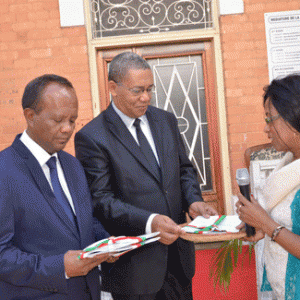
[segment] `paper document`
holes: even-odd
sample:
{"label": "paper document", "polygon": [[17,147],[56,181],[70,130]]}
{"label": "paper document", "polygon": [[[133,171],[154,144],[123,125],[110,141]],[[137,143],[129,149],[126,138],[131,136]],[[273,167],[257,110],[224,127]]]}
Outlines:
{"label": "paper document", "polygon": [[96,242],[85,248],[80,256],[81,259],[87,257],[92,257],[99,254],[112,253],[112,256],[120,256],[134,249],[138,248],[142,246],[156,241],[160,239],[158,236],[160,232],[155,232],[153,233],[147,234],[134,237],[125,236],[113,237],[107,238]]}
{"label": "paper document", "polygon": [[239,232],[239,230],[235,228],[243,221],[240,220],[238,215],[219,215],[215,216],[210,216],[209,218],[205,218],[201,216],[196,217],[192,222],[182,228],[185,232],[190,233],[206,234],[221,233],[221,232],[228,233],[234,233]]}

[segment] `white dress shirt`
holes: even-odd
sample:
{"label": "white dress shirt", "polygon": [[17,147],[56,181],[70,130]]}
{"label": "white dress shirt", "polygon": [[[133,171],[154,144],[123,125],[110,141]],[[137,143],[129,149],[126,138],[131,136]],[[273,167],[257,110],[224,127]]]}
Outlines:
{"label": "white dress shirt", "polygon": [[[152,135],[147,117],[144,115],[138,118],[141,120],[140,125],[141,129],[143,132],[148,141],[153,152],[157,160],[157,161],[159,165],[159,161],[157,153]],[[135,127],[133,124],[135,120],[134,118],[129,117],[119,110],[114,103],[115,102],[112,102],[112,106],[132,135],[138,145],[138,141]],[[152,214],[151,214],[147,221],[145,231],[146,235],[147,234],[152,232],[151,227],[154,217],[159,214],[154,213]]]}
{"label": "white dress shirt", "polygon": [[[53,191],[50,174],[50,170],[47,164],[47,162],[51,157],[52,156],[48,153],[39,145],[33,140],[31,139],[25,130],[22,135],[21,134],[20,140],[29,150],[32,154],[37,160],[41,167]],[[71,195],[69,191],[65,177],[60,163],[58,157],[57,153],[53,153],[55,154],[51,155],[56,157],[56,162],[59,181],[66,196],[75,215],[74,203],[73,205],[73,203]]]}

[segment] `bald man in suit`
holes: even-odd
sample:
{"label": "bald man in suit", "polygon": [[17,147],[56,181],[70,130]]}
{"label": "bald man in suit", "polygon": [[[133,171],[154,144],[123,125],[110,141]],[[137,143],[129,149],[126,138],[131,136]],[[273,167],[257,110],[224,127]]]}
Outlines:
{"label": "bald man in suit", "polygon": [[170,113],[149,105],[154,85],[152,72],[147,62],[137,54],[126,52],[116,56],[110,64],[108,83],[113,100],[107,109],[84,127],[75,136],[76,155],[84,167],[92,194],[94,209],[94,216],[102,220],[105,227],[112,235],[139,235],[156,231],[160,232],[160,241],[131,252],[120,258],[113,268],[107,270],[103,282],[104,288],[112,292],[114,300],[143,299],[180,299],[185,300],[192,299],[192,289],[191,282],[195,269],[194,244],[180,238],[182,231],[178,224],[186,223],[185,212],[189,212],[192,217],[203,215],[207,217],[217,212],[203,201],[195,170],[185,152],[175,116]]}

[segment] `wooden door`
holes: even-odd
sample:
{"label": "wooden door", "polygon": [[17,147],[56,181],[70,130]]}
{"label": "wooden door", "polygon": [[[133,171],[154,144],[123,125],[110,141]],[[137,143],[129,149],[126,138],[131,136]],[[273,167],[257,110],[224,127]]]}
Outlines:
{"label": "wooden door", "polygon": [[102,111],[108,106],[110,99],[108,92],[107,81],[108,69],[109,63],[115,55],[124,51],[132,51],[137,53],[147,60],[152,69],[156,88],[151,101],[152,105],[171,112],[176,116],[181,134],[189,157],[197,171],[198,179],[203,195],[205,201],[208,202],[218,209],[219,213],[224,213],[224,201],[223,194],[218,127],[218,118],[215,91],[213,51],[213,46],[211,41],[204,42],[153,46],[134,47],[103,51],[99,51],[97,57],[100,99],[100,107]]}

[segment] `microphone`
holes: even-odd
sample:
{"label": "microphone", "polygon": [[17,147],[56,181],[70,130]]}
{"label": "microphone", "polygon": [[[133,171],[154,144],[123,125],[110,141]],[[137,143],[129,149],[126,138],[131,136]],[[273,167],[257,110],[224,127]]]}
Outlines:
{"label": "microphone", "polygon": [[[236,174],[236,178],[238,186],[239,184],[240,191],[243,196],[250,201],[251,201],[250,194],[250,177],[247,168],[240,168],[242,169],[237,169]],[[255,228],[246,224],[245,223],[246,228],[246,232],[248,237],[255,235]]]}

